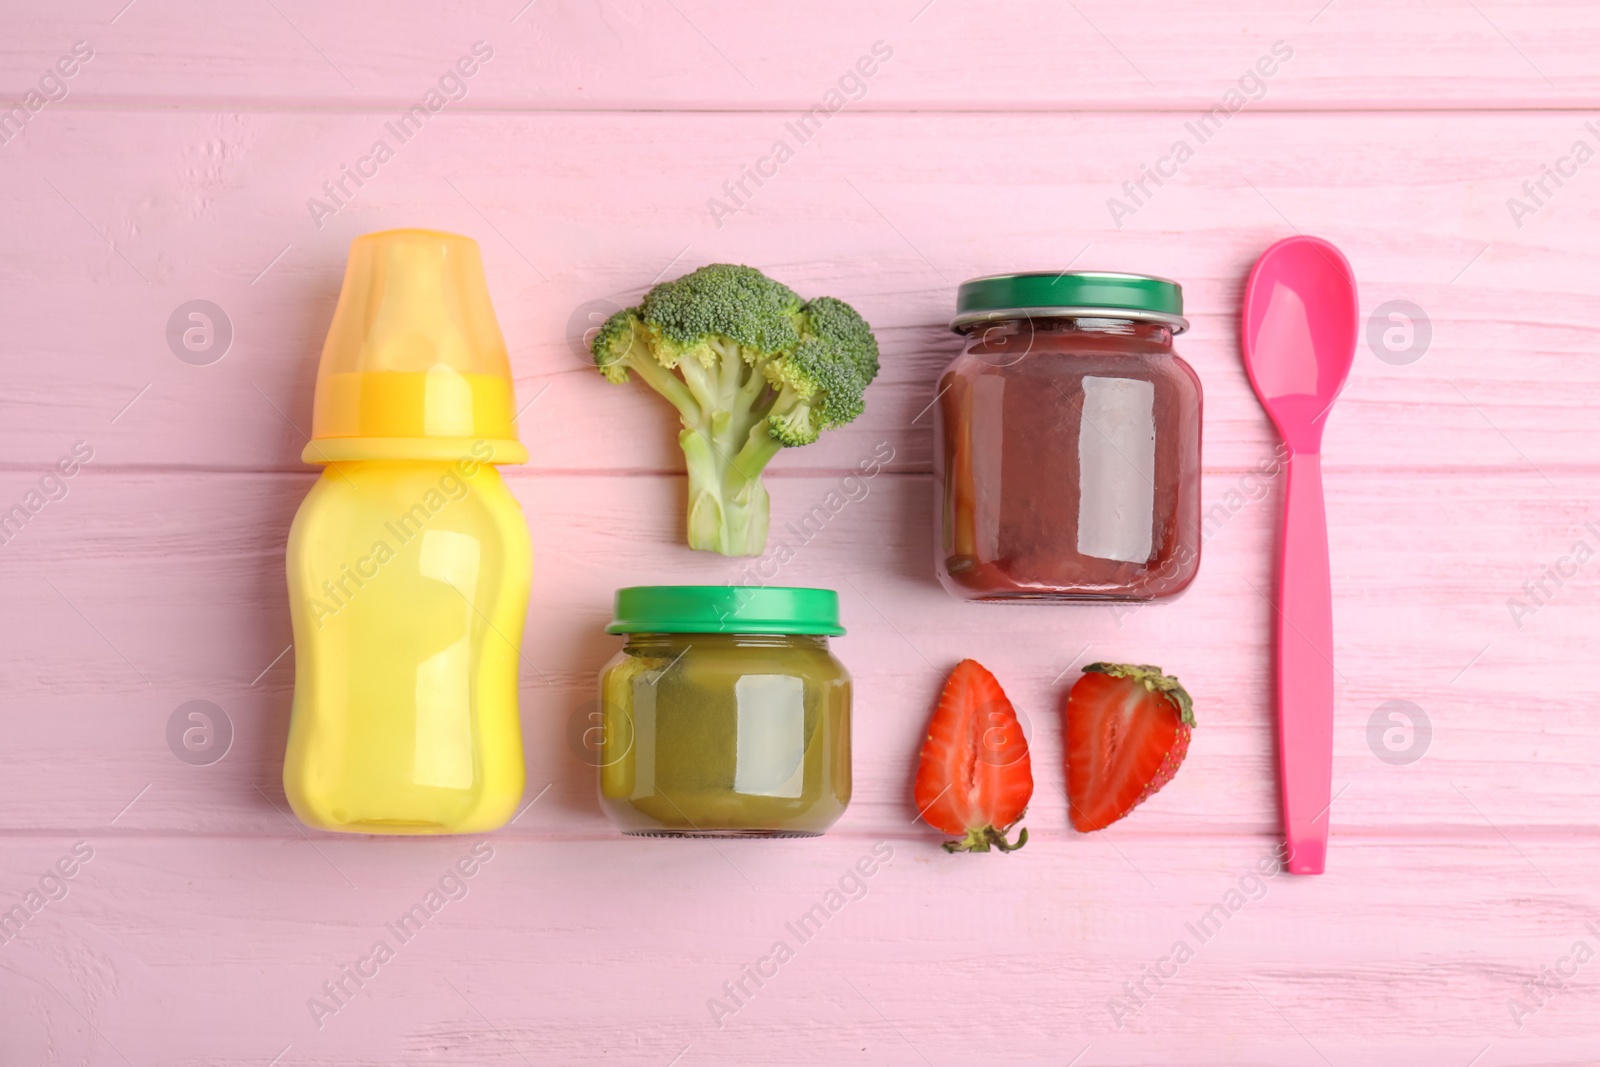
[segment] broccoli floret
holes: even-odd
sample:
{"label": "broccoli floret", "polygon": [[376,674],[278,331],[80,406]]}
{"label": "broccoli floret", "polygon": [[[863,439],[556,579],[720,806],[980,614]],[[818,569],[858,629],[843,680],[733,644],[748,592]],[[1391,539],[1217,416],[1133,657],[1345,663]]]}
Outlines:
{"label": "broccoli floret", "polygon": [[849,305],[834,298],[821,297],[806,305],[807,320],[801,340],[790,355],[769,362],[763,369],[770,383],[779,391],[769,423],[772,434],[787,446],[804,445],[816,440],[822,430],[846,424],[863,413],[865,387],[876,377],[879,367],[877,342],[865,320]]}
{"label": "broccoli floret", "polygon": [[619,311],[601,327],[590,346],[597,366],[608,380],[621,384],[633,371],[677,408],[684,428],[679,439],[686,457],[689,480],[688,539],[690,547],[733,555],[759,555],[765,548],[770,502],[760,474],[779,449],[812,443],[823,430],[846,424],[863,413],[863,392],[879,371],[878,346],[869,326],[850,305],[828,296],[805,302],[787,287],[744,265],[714,264],[650,289],[639,307]]}

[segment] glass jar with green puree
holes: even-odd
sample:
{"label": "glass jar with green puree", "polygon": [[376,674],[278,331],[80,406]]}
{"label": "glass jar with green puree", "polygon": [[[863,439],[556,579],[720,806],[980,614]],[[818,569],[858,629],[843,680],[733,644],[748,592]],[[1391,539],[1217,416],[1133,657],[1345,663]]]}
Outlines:
{"label": "glass jar with green puree", "polygon": [[831,590],[775,587],[657,586],[621,589],[616,595],[616,617],[606,631],[627,636],[626,645],[601,672],[600,799],[605,812],[625,834],[646,836],[807,837],[821,834],[844,813],[851,794],[850,677],[829,649],[828,637],[841,635],[837,594]]}

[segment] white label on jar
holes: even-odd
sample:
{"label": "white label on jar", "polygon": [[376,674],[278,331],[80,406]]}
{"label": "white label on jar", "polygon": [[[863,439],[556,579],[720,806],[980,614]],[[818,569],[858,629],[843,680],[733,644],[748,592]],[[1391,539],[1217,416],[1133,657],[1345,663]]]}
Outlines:
{"label": "white label on jar", "polygon": [[733,787],[736,794],[797,798],[803,793],[805,744],[804,727],[804,684],[801,678],[790,675],[744,675],[735,684],[737,711],[736,762]]}
{"label": "white label on jar", "polygon": [[1087,376],[1082,379],[1083,401],[1078,445],[1080,486],[1077,549],[1081,555],[1127,562],[1146,562],[1153,548],[1155,450],[1154,385],[1146,380]]}

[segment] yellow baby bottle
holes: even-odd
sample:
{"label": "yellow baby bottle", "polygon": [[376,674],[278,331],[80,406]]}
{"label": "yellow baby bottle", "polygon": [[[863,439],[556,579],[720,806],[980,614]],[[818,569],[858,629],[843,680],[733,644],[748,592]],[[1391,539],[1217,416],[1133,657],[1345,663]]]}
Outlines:
{"label": "yellow baby bottle", "polygon": [[478,244],[464,236],[425,230],[394,230],[355,239],[317,375],[312,437],[302,458],[324,469],[295,516],[286,553],[295,653],[295,690],[284,770],[285,793],[298,818],[316,828],[357,833],[422,834],[480,832],[501,826],[511,817],[525,786],[518,701],[520,645],[531,579],[531,546],[523,514],[494,465],[527,460],[514,424],[514,396],[506,348],[489,299]]}

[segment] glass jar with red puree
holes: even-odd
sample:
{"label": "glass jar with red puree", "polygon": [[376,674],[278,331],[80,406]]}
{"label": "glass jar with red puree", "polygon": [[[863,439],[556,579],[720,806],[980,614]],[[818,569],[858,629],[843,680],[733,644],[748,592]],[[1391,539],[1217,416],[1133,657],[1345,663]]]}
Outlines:
{"label": "glass jar with red puree", "polygon": [[1167,279],[1133,274],[1082,271],[1009,274],[963,282],[952,328],[967,338],[964,350],[944,371],[937,394],[935,461],[938,576],[953,596],[974,600],[1149,600],[1177,594],[1195,578],[1200,556],[1201,385],[1193,369],[1173,351],[1173,337],[1186,329],[1180,285]]}

